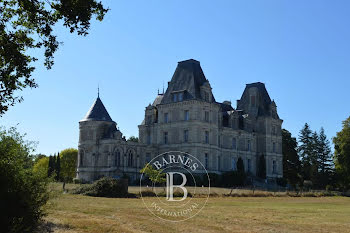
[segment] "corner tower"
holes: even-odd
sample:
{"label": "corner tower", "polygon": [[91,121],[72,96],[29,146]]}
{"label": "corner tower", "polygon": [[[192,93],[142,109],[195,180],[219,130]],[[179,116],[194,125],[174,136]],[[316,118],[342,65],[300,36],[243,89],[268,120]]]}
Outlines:
{"label": "corner tower", "polygon": [[115,132],[119,132],[116,128],[116,124],[111,118],[101,100],[98,94],[97,98],[86,115],[79,123],[79,138],[78,151],[77,178],[84,181],[90,181],[96,179],[99,171],[99,167],[103,167],[108,162],[104,160],[103,162],[104,158],[100,152],[100,140],[107,138],[113,138]]}

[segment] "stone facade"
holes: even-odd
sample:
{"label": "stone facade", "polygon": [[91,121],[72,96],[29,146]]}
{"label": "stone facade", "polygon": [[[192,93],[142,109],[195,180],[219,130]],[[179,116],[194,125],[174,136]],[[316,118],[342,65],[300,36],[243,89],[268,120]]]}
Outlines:
{"label": "stone facade", "polygon": [[263,83],[258,83],[247,84],[240,100],[237,100],[237,105],[234,109],[230,101],[218,102],[214,98],[209,81],[205,78],[199,62],[191,59],[179,63],[165,93],[158,94],[152,105],[146,106],[144,119],[139,128],[139,142],[126,141],[116,124],[110,117],[99,96],[84,119],[79,122],[80,133],[77,178],[87,181],[92,181],[102,176],[108,176],[119,177],[126,174],[132,179],[138,178],[140,169],[156,155],[170,151],[183,151],[195,156],[202,162],[209,172],[220,173],[236,169],[236,164],[239,157],[243,159],[246,172],[254,176],[257,172],[259,157],[263,155],[266,161],[266,177],[273,178],[282,177],[282,144],[281,129],[282,121],[278,116],[275,102],[271,100]]}

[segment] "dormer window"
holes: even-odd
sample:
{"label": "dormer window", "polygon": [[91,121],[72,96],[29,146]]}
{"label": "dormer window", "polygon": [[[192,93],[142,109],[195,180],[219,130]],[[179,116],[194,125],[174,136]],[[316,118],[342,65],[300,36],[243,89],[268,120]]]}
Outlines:
{"label": "dormer window", "polygon": [[251,106],[254,106],[255,108],[256,104],[256,97],[257,96],[253,95],[251,97],[250,95],[250,100]]}
{"label": "dormer window", "polygon": [[205,101],[209,102],[209,93],[208,92],[204,92],[204,97]]}
{"label": "dormer window", "polygon": [[174,91],[172,94],[172,98],[173,102],[176,102],[183,101],[184,97],[184,90],[180,90],[182,91]]}
{"label": "dormer window", "polygon": [[175,92],[173,95],[173,102],[177,102],[177,94]]}
{"label": "dormer window", "polygon": [[178,93],[178,101],[182,101],[183,99],[183,93]]}

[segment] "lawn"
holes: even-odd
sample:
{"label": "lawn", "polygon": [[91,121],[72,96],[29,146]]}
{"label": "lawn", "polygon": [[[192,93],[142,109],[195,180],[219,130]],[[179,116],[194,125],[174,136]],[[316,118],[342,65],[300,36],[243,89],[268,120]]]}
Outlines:
{"label": "lawn", "polygon": [[[197,216],[184,222],[178,223],[171,223],[160,220],[149,213],[141,199],[136,198],[124,199],[91,197],[79,195],[61,194],[49,202],[47,206],[48,214],[46,218],[47,225],[56,232],[89,232],[93,233],[116,232],[219,232],[342,232],[350,232],[350,198],[342,197],[211,197],[206,206]],[[154,198],[146,198],[146,202],[151,202]]]}

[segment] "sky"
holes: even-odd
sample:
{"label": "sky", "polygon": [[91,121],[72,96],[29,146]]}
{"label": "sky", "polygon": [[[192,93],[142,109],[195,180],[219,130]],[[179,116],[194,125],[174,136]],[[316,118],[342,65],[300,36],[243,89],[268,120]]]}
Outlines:
{"label": "sky", "polygon": [[[285,1],[281,0],[233,1],[180,0],[174,1],[128,1],[102,0],[103,4],[111,9],[102,22],[93,20],[88,37],[82,37],[72,34],[60,24],[55,28],[58,39],[63,42],[55,56],[55,66],[50,70],[46,70],[40,60],[34,64],[36,69],[33,75],[39,85],[37,89],[26,89],[20,93],[24,98],[23,102],[12,107],[0,120],[0,125],[7,127],[16,126],[21,133],[26,133],[26,139],[38,142],[36,153],[43,153],[49,155],[70,147],[78,148],[79,124],[97,97],[97,87],[100,86],[100,97],[112,118],[126,137],[138,136],[138,126],[143,120],[145,107],[154,100],[158,91],[170,81],[178,62],[191,58],[200,61],[203,70],[213,89],[213,93],[217,101],[231,100],[235,108],[236,100],[240,98],[247,83],[261,82],[265,84],[271,98],[275,100],[280,118],[284,120],[282,127],[288,129],[295,138],[305,123],[309,123],[312,130],[319,130],[322,126],[330,140],[341,128],[342,121],[350,116],[349,100],[350,74],[350,1],[331,1],[315,0]],[[41,57],[42,51],[37,51],[37,56]]]}

